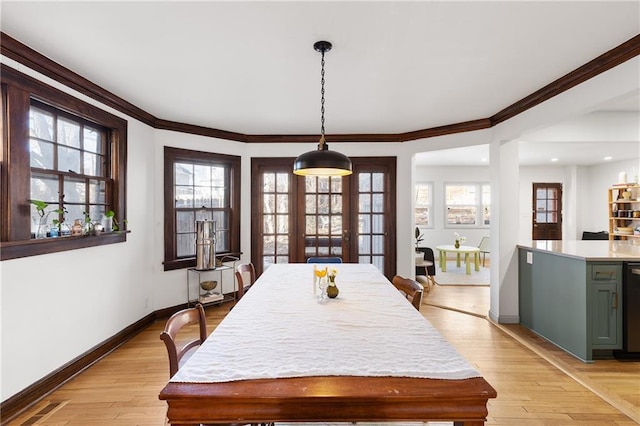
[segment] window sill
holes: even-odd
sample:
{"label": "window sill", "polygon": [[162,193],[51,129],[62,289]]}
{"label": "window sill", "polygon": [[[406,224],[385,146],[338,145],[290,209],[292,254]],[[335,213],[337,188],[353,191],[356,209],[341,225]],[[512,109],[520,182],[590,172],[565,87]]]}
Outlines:
{"label": "window sill", "polygon": [[126,242],[126,234],[131,231],[118,231],[116,232],[104,233],[94,236],[64,237],[39,239],[35,239],[23,241],[0,242],[0,261],[66,251],[90,247]]}

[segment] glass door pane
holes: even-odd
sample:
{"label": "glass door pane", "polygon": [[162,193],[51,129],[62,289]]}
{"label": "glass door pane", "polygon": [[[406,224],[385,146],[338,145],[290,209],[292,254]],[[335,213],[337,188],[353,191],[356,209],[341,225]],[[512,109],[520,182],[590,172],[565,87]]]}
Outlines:
{"label": "glass door pane", "polygon": [[385,225],[385,199],[384,174],[375,172],[357,172],[358,192],[358,263],[373,263],[383,274],[385,271],[385,240],[386,236]]}
{"label": "glass door pane", "polygon": [[313,177],[309,176],[304,178],[304,259],[311,257],[323,257],[332,256],[343,257],[343,192],[342,177]]}
{"label": "glass door pane", "polygon": [[262,187],[261,213],[262,219],[262,238],[260,242],[261,246],[262,270],[266,269],[270,264],[279,263],[288,263],[290,246],[289,242],[290,206],[290,175],[286,173],[266,172],[261,175]]}

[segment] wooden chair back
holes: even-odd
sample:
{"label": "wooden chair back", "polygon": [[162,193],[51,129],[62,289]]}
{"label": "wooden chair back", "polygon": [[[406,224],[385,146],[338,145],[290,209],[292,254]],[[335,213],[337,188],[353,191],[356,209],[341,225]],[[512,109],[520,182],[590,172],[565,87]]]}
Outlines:
{"label": "wooden chair back", "polygon": [[243,296],[246,291],[248,291],[255,281],[256,277],[254,265],[251,263],[242,263],[237,266],[235,274],[238,285],[238,301]]}
{"label": "wooden chair back", "polygon": [[[169,360],[169,370],[171,378],[177,372],[184,358],[184,362],[193,353],[192,349],[202,344],[207,339],[206,321],[204,309],[200,303],[195,306],[196,307],[184,309],[175,313],[168,319],[163,332],[160,335],[160,339],[164,341],[167,349]],[[199,324],[199,334],[197,339],[190,340],[180,347],[178,341],[177,336],[184,327],[195,323]]]}
{"label": "wooden chair back", "polygon": [[419,311],[422,302],[423,290],[423,286],[419,283],[412,279],[397,275],[392,278],[393,285],[402,293],[403,293],[410,303]]}

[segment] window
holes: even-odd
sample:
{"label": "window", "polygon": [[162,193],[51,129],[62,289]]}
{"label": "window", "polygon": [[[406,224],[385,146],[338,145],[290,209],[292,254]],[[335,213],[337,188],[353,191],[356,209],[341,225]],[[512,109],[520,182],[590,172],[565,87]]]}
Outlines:
{"label": "window", "polygon": [[433,206],[433,183],[417,183],[415,190],[415,225],[424,228],[433,228],[432,208]]}
{"label": "window", "polygon": [[[31,173],[30,198],[48,203],[48,213],[58,209],[64,209],[66,213],[48,214],[45,226],[49,229],[54,230],[53,221],[64,220],[67,224],[75,219],[83,219],[86,212],[92,222],[100,221],[105,212],[111,209],[110,196],[113,180],[108,175],[109,168],[107,136],[109,131],[103,127],[63,112],[32,99],[29,115],[29,138]],[[37,233],[38,221],[32,220],[32,238]],[[36,206],[31,205],[31,218],[37,218]]]}
{"label": "window", "polygon": [[445,184],[446,227],[488,227],[490,224],[490,185],[481,183],[457,184]]}
{"label": "window", "polygon": [[169,270],[195,266],[196,251],[196,229],[195,225],[197,220],[209,220],[215,222],[215,247],[217,255],[230,254],[239,254],[240,240],[239,220],[240,208],[240,157],[165,147],[164,173],[165,177],[165,252],[164,270]]}
{"label": "window", "polygon": [[[32,200],[46,201],[46,223],[52,230],[54,224],[64,220],[68,226],[77,218],[84,218],[85,211],[93,222],[100,220],[105,211],[112,210],[121,225],[126,220],[125,191],[127,122],[121,119],[6,66],[2,65],[2,121],[3,129],[1,190],[2,208],[0,235],[0,259],[4,260],[126,241],[126,232],[103,234],[98,238],[53,238],[56,233],[41,233],[42,239],[35,239],[39,218]],[[64,213],[53,213],[57,209],[64,209]]]}

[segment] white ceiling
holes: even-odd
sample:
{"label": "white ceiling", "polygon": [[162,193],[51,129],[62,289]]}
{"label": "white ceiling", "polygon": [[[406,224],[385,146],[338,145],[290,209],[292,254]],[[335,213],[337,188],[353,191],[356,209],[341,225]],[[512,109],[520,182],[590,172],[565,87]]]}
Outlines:
{"label": "white ceiling", "polygon": [[[640,33],[640,1],[499,2],[495,1],[322,2],[302,1],[99,2],[95,1],[37,2],[3,0],[0,28],[9,35],[158,118],[246,134],[318,134],[320,125],[320,54],[313,50],[313,42],[324,39],[333,43],[334,49],[326,55],[326,133],[401,133],[488,117]],[[638,112],[638,96],[611,107]]]}
{"label": "white ceiling", "polygon": [[[524,166],[566,166],[570,165],[589,166],[599,164],[640,158],[640,98],[636,93],[632,95],[608,104],[600,106],[596,110],[584,115],[522,136],[519,140],[519,165]],[[423,166],[487,166],[490,161],[489,144],[468,147],[426,152],[416,154],[416,165]],[[598,127],[603,123],[609,123],[609,127]],[[610,127],[617,127],[615,132]]]}

